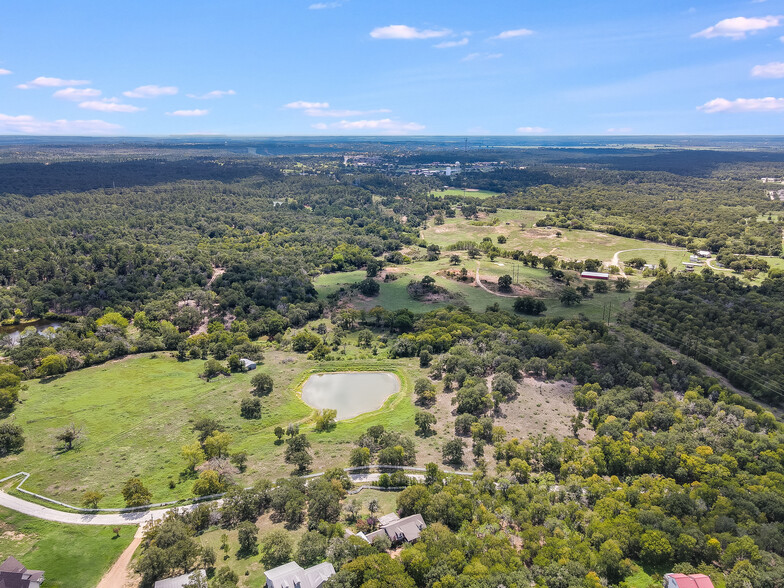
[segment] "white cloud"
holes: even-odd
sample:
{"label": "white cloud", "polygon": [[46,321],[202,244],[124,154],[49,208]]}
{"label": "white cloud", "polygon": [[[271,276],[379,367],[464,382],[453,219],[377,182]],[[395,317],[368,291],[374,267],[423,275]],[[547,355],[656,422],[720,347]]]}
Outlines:
{"label": "white cloud", "polygon": [[201,95],[191,94],[187,94],[187,97],[197,99],[212,99],[221,98],[225,96],[235,95],[237,93],[235,91],[230,89],[231,90],[217,90],[211,91]]}
{"label": "white cloud", "polygon": [[0,68],[0,75],[8,75],[13,73],[12,71],[4,68]]}
{"label": "white cloud", "polygon": [[307,7],[311,10],[315,10],[330,9],[339,7],[343,5],[343,1],[334,1],[330,2],[324,2],[314,3]]}
{"label": "white cloud", "polygon": [[784,98],[765,97],[767,98],[753,98],[749,99],[741,98],[734,100],[729,100],[722,98],[716,98],[697,108],[707,113],[730,112],[775,112],[784,110]]}
{"label": "white cloud", "polygon": [[517,29],[504,31],[499,34],[495,36],[491,37],[491,39],[502,40],[532,35],[534,31],[524,28]]}
{"label": "white cloud", "polygon": [[329,124],[321,123],[316,123],[311,127],[320,130],[332,129],[350,131],[374,131],[386,134],[406,134],[419,131],[424,130],[426,126],[412,122],[403,122],[385,118],[386,119],[368,120],[368,119],[352,121],[344,120],[334,123]]}
{"label": "white cloud", "polygon": [[618,128],[610,128],[605,131],[605,133],[610,134],[629,134],[634,130],[630,127],[622,127]]}
{"label": "white cloud", "polygon": [[470,53],[461,60],[465,62],[471,61],[497,59],[502,57],[504,55],[501,53]]}
{"label": "white cloud", "polygon": [[73,86],[86,85],[90,83],[88,80],[70,80],[51,77],[40,76],[29,82],[17,85],[16,87],[23,90],[50,87],[54,87]]}
{"label": "white cloud", "polygon": [[105,98],[101,100],[89,101],[80,102],[79,106],[80,108],[100,111],[105,112],[111,112],[132,113],[140,111],[145,109],[136,106],[120,103],[118,98]]}
{"label": "white cloud", "polygon": [[516,130],[517,133],[526,134],[538,134],[545,133],[549,131],[549,129],[543,127],[533,126],[525,126],[523,127],[518,127]]}
{"label": "white cloud", "polygon": [[204,116],[208,114],[210,110],[202,109],[194,109],[190,110],[178,110],[171,112],[165,113],[170,116],[187,117],[191,117]]}
{"label": "white cloud", "polygon": [[136,88],[134,90],[123,92],[126,97],[135,98],[153,98],[166,95],[174,95],[178,93],[178,88],[173,86],[144,85]]}
{"label": "white cloud", "polygon": [[438,30],[430,29],[419,29],[405,25],[392,25],[384,27],[377,27],[371,31],[370,36],[376,39],[400,39],[404,40],[437,38],[449,35],[452,31],[448,29],[442,29]]}
{"label": "white cloud", "polygon": [[460,40],[454,41],[444,41],[433,46],[436,48],[442,49],[445,48],[449,48],[467,45],[469,41],[468,37],[465,37]]}
{"label": "white cloud", "polygon": [[388,109],[360,110],[351,110],[310,108],[303,111],[305,115],[313,117],[335,117],[333,118],[346,117],[365,116],[367,115],[387,113],[392,112]]}
{"label": "white cloud", "polygon": [[749,17],[738,17],[721,20],[717,24],[692,35],[692,37],[712,38],[717,37],[727,37],[736,40],[745,39],[747,34],[752,34],[765,29],[781,25],[782,16]]}
{"label": "white cloud", "polygon": [[293,109],[324,109],[329,108],[329,102],[316,102],[300,101],[296,101],[284,105],[284,108]]}
{"label": "white cloud", "polygon": [[79,101],[100,96],[102,92],[99,90],[91,88],[77,88],[69,87],[54,92],[53,97],[55,98],[68,100]]}
{"label": "white cloud", "polygon": [[751,75],[754,77],[769,78],[784,78],[784,62],[772,62],[767,64],[754,66],[751,71]]}
{"label": "white cloud", "polygon": [[21,115],[15,116],[0,114],[0,134],[26,134],[49,135],[99,135],[110,134],[122,128],[120,125],[114,124],[99,120],[70,120],[61,119],[53,121],[43,121],[28,115]]}

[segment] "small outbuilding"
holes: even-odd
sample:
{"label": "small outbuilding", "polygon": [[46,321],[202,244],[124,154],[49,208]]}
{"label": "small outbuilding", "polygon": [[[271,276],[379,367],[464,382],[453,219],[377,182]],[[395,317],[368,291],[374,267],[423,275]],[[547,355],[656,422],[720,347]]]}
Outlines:
{"label": "small outbuilding", "polygon": [[581,274],[581,278],[586,279],[593,279],[608,280],[610,276],[609,273],[599,272],[583,271]]}
{"label": "small outbuilding", "polygon": [[690,575],[674,573],[669,573],[664,575],[664,588],[714,588],[714,585],[709,577],[703,574],[694,574]]}
{"label": "small outbuilding", "polygon": [[701,251],[697,251],[697,255],[702,258],[711,258],[712,255],[710,251],[704,250],[699,250]]}
{"label": "small outbuilding", "polygon": [[256,369],[257,365],[254,361],[251,360],[246,358],[241,358],[240,361],[243,366],[244,371],[248,371]]}

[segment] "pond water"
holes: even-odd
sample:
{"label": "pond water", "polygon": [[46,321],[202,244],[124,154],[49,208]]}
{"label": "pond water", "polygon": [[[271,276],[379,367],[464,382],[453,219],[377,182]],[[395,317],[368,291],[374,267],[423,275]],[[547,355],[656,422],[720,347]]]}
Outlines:
{"label": "pond water", "polygon": [[315,374],[309,377],[302,388],[302,400],[311,407],[318,409],[332,408],[337,410],[337,420],[344,420],[379,409],[389,397],[400,390],[400,382],[396,375],[386,372],[343,372],[335,373]]}
{"label": "pond water", "polygon": [[21,334],[27,327],[35,327],[39,334],[43,334],[46,329],[50,327],[56,329],[60,327],[62,323],[44,320],[40,320],[18,325],[0,325],[0,340],[6,337],[10,337],[10,342],[11,346],[16,346],[19,342]]}

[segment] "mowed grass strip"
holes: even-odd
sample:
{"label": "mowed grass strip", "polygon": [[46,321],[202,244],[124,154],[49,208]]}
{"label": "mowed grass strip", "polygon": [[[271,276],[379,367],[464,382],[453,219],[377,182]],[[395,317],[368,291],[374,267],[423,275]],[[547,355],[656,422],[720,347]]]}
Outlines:
{"label": "mowed grass strip", "polygon": [[41,520],[0,507],[0,561],[4,561],[8,556],[13,556],[29,569],[45,571],[45,587],[50,588],[88,588],[95,585],[130,543],[136,530],[136,526],[122,526],[118,538],[114,534],[111,527],[86,525],[69,525]]}

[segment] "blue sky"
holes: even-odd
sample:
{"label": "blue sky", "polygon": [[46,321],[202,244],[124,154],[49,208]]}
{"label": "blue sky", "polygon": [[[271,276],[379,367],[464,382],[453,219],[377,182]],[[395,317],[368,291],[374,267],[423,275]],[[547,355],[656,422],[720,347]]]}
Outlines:
{"label": "blue sky", "polygon": [[612,134],[784,134],[784,0],[705,1],[649,0],[551,0],[544,2],[513,0],[175,0],[121,2],[114,0],[5,0],[0,21],[0,134],[151,135],[190,134],[268,135],[415,134],[449,135]]}

